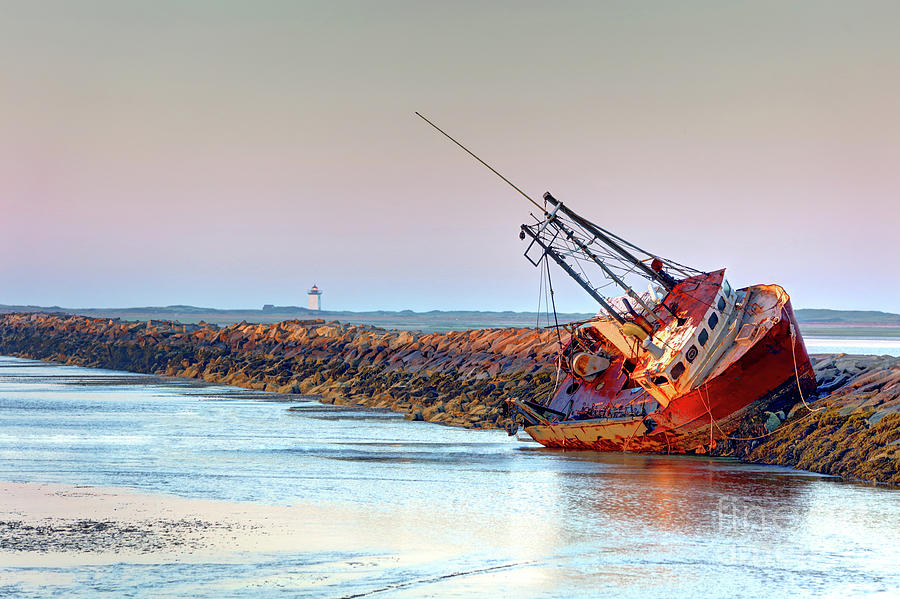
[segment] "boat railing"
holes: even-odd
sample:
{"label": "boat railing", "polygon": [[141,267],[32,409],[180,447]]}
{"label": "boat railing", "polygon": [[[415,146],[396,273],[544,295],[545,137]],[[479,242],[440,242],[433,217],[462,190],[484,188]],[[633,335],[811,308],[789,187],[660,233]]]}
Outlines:
{"label": "boat railing", "polygon": [[648,414],[647,406],[644,402],[640,404],[629,404],[622,406],[592,406],[588,409],[573,413],[568,419],[569,421],[588,420],[605,420],[632,419],[636,417],[642,417]]}

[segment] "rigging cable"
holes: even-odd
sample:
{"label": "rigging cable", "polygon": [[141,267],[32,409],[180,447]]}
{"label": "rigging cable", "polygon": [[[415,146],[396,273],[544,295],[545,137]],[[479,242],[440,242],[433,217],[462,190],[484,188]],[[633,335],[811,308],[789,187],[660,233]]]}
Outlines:
{"label": "rigging cable", "polygon": [[[550,297],[552,304],[556,334],[557,334],[558,346],[559,348],[558,353],[561,359],[563,351],[563,345],[561,337],[557,311],[555,303],[555,294],[552,285],[552,281],[550,273],[549,263],[545,261],[546,265],[547,278]],[[549,323],[549,313],[548,315],[548,325]]]}
{"label": "rigging cable", "polygon": [[[550,273],[549,261],[547,260],[545,255],[545,264],[548,287],[553,309],[555,325],[555,329],[559,344],[556,362],[555,385],[548,391],[547,405],[549,405],[555,391],[559,386],[563,360],[563,348],[555,304],[555,300]],[[547,303],[548,311],[548,327],[549,325],[549,313],[550,303]]]}
{"label": "rigging cable", "polygon": [[[536,324],[535,328],[540,330],[540,322],[542,299],[544,291],[543,290],[543,279],[544,281],[543,268],[539,272],[539,288],[538,303],[536,313]],[[543,261],[546,261],[547,256],[545,252],[542,258]],[[548,323],[549,325],[549,318]]]}
{"label": "rigging cable", "polygon": [[539,209],[541,209],[540,205],[523,191],[483,160],[427,118],[417,111],[414,113],[466,152],[491,171]]}

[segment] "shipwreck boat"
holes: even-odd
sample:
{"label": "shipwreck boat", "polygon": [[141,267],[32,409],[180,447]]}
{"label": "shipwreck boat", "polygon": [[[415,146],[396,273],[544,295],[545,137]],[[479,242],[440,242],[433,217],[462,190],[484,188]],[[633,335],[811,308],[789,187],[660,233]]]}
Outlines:
{"label": "shipwreck boat", "polygon": [[[556,389],[545,401],[511,399],[508,432],[515,435],[521,423],[530,437],[547,447],[586,450],[645,452],[705,452],[735,431],[745,418],[755,411],[785,410],[817,388],[814,373],[786,291],[777,285],[757,285],[734,290],[722,269],[705,273],[644,250],[575,213],[547,192],[542,206],[478,156],[417,111],[417,115],[499,177],[540,210],[533,223],[521,226],[520,238],[532,240],[524,254],[536,266],[545,266],[549,285],[549,261],[554,261],[602,307],[598,316],[584,322],[567,324],[568,341],[563,343],[561,334]],[[633,280],[649,287],[645,292],[634,291]],[[605,290],[618,287],[622,297],[612,297]]]}
{"label": "shipwreck boat", "polygon": [[[543,214],[535,216],[535,223],[521,226],[520,237],[531,241],[524,255],[537,267],[552,259],[600,305],[601,311],[594,319],[566,325],[568,341],[561,340],[556,389],[544,402],[510,399],[510,435],[520,426],[543,446],[583,450],[643,452],[705,452],[735,431],[743,419],[755,411],[784,411],[816,388],[815,376],[787,294],[779,285],[756,285],[735,290],[726,278],[724,269],[708,272],[698,271],[644,250],[582,217],[547,192]],[[649,290],[639,293],[630,282],[644,280]],[[603,292],[610,286],[625,294],[614,298]]]}

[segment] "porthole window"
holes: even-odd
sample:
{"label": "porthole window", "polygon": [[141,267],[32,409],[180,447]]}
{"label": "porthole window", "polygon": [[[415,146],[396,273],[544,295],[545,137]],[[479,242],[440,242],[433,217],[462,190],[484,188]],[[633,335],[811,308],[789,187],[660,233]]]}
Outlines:
{"label": "porthole window", "polygon": [[727,280],[723,280],[723,290],[726,297],[730,297],[732,289],[728,281]]}
{"label": "porthole window", "polygon": [[704,328],[702,328],[700,333],[698,336],[698,341],[701,347],[705,346],[706,342],[708,341],[709,335],[708,331]]}
{"label": "porthole window", "polygon": [[652,383],[655,385],[669,384],[669,380],[664,376],[657,376],[652,379]]}
{"label": "porthole window", "polygon": [[678,362],[671,370],[671,375],[673,380],[677,380],[685,371],[685,366],[682,362]]}
{"label": "porthole window", "polygon": [[726,305],[726,302],[724,298],[720,296],[718,300],[718,304],[717,305],[719,310],[724,310]]}
{"label": "porthole window", "polygon": [[573,382],[567,387],[566,392],[568,395],[572,395],[578,390],[579,386],[578,382]]}
{"label": "porthole window", "polygon": [[709,316],[708,323],[710,330],[714,330],[717,325],[719,321],[718,313],[714,312]]}
{"label": "porthole window", "polygon": [[691,345],[686,352],[685,356],[688,362],[691,363],[695,360],[698,354],[698,350],[696,346]]}

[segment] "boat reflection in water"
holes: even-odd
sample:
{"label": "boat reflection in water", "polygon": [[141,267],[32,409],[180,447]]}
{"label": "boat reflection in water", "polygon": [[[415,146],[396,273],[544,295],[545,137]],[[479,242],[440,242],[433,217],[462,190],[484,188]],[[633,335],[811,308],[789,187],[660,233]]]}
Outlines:
{"label": "boat reflection in water", "polygon": [[[562,462],[553,482],[539,480],[537,489],[549,492],[539,506],[557,504],[555,512],[534,511],[529,522],[522,521],[522,539],[538,562],[527,566],[531,596],[565,590],[573,596],[589,596],[584,589],[607,589],[622,597],[669,596],[749,597],[766,596],[812,596],[824,590],[853,596],[887,590],[899,577],[879,574],[900,566],[900,512],[890,489],[859,487],[817,476],[764,467],[756,467],[704,456],[674,456],[573,451],[554,457]],[[873,510],[872,500],[887,511]]]}

